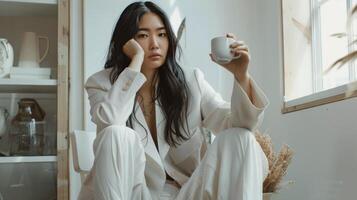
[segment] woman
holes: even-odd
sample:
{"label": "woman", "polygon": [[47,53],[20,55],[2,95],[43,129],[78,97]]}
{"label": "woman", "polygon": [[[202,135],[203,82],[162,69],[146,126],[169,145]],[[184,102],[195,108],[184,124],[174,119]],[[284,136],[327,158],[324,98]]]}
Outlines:
{"label": "woman", "polygon": [[[183,71],[176,60],[178,45],[167,16],[158,6],[151,2],[136,2],[129,5],[122,13],[116,25],[111,41],[105,69],[91,76],[86,83],[91,109],[92,120],[97,126],[97,137],[94,143],[95,160],[93,167],[82,188],[80,199],[176,199],[180,200],[231,199],[258,200],[262,198],[262,183],[268,171],[266,158],[252,132],[263,118],[263,112],[268,103],[264,94],[249,76],[248,71],[249,55],[247,46],[241,41],[236,41],[231,46],[232,54],[236,55],[240,54],[239,58],[221,66],[230,71],[235,78],[231,103],[225,102],[204,79],[202,72],[198,69]],[[207,150],[201,131],[201,126],[209,129],[217,136]],[[227,37],[235,38],[231,33]]]}

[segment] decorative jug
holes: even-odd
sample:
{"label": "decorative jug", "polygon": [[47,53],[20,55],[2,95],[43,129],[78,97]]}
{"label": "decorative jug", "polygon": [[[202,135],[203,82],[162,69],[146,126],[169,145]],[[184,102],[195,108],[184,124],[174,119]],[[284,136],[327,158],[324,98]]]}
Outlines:
{"label": "decorative jug", "polygon": [[[32,32],[24,32],[22,39],[21,49],[20,50],[19,61],[18,65],[19,67],[38,68],[40,67],[40,63],[43,61],[47,54],[49,49],[49,41],[48,37],[42,36],[37,36],[36,33]],[[39,49],[39,45],[40,39],[42,39],[46,40],[46,49],[44,54],[40,57]]]}

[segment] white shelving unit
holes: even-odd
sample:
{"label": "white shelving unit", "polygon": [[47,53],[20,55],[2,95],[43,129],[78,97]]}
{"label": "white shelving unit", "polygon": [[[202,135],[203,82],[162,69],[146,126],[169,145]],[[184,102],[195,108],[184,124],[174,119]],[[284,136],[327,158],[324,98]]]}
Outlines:
{"label": "white shelving unit", "polygon": [[[0,156],[0,194],[6,199],[34,199],[38,200],[45,199],[69,200],[68,153],[68,95],[69,85],[68,81],[69,61],[69,0],[0,0],[0,38],[6,38],[14,48],[14,66],[17,66],[21,42],[21,37],[23,33],[28,31],[35,32],[42,36],[48,36],[50,43],[50,48],[46,57],[40,65],[42,67],[50,67],[52,72],[51,79],[18,79],[0,78],[0,106],[5,107],[12,112],[16,112],[17,102],[14,98],[33,98],[40,102],[46,112],[47,116],[51,118],[53,123],[49,123],[51,127],[48,128],[56,140],[54,144],[56,154],[40,156]],[[23,183],[15,184],[17,188],[12,188],[13,182],[23,181]],[[13,99],[7,100],[8,95]]]}

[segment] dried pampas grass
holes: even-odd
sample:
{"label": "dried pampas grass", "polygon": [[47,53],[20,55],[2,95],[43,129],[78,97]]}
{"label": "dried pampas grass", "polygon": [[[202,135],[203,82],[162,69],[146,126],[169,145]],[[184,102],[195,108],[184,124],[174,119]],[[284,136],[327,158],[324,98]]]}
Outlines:
{"label": "dried pampas grass", "polygon": [[276,154],[273,149],[273,146],[271,138],[269,135],[260,133],[261,132],[257,131],[256,132],[255,136],[257,141],[260,145],[266,156],[268,160],[269,166],[269,173],[265,180],[263,184],[263,192],[265,193],[272,192],[276,192],[281,189],[282,183],[281,184],[282,179],[287,172],[287,169],[290,163],[293,156],[293,152],[289,146],[284,144],[279,153],[280,154]]}

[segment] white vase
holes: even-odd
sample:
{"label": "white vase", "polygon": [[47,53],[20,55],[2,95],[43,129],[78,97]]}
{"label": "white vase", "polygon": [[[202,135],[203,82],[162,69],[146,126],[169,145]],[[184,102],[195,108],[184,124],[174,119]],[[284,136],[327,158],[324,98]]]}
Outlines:
{"label": "white vase", "polygon": [[10,71],[10,70],[13,66],[14,56],[13,48],[11,44],[4,38],[0,38],[0,77],[2,78],[8,75]]}

